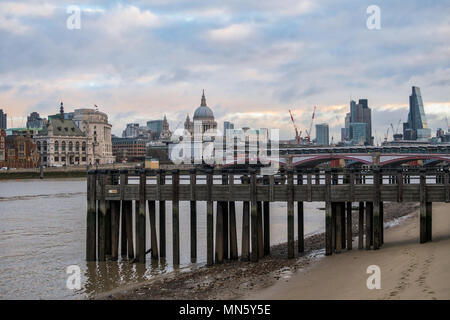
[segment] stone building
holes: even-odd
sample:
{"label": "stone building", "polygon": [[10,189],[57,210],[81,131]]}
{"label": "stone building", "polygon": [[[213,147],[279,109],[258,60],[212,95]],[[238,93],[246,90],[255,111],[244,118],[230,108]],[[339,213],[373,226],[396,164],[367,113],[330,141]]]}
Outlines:
{"label": "stone building", "polygon": [[211,109],[207,106],[206,99],[205,95],[203,90],[201,101],[201,105],[194,111],[193,121],[191,122],[188,114],[185,123],[184,128],[190,132],[191,136],[195,134],[203,134],[208,131],[211,135],[215,135],[217,130],[217,123],[215,120],[214,115]]}
{"label": "stone building", "polygon": [[49,116],[47,125],[41,130],[36,138],[37,150],[41,157],[42,164],[49,167],[57,166],[90,165],[94,164],[93,147],[86,136],[73,120],[64,118],[64,111],[63,104],[61,101],[60,113],[57,115]]}
{"label": "stone building", "polygon": [[87,139],[87,144],[92,147],[93,160],[92,163],[99,164],[107,164],[114,163],[115,159],[112,150],[112,135],[111,133],[112,125],[108,123],[108,117],[105,113],[92,109],[75,109],[73,116],[73,121],[85,135]]}

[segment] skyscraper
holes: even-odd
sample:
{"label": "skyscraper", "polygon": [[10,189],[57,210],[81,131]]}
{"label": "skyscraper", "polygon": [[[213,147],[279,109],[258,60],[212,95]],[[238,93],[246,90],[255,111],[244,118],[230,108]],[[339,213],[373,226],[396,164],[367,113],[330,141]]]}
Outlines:
{"label": "skyscraper", "polygon": [[35,128],[35,129],[39,129],[44,127],[46,123],[46,120],[40,117],[39,113],[35,112],[33,112],[27,117],[27,121],[26,125],[28,129]]}
{"label": "skyscraper", "polygon": [[404,140],[426,140],[431,137],[431,131],[428,127],[423,105],[420,88],[413,86],[412,89],[412,93],[409,98],[409,106],[408,121],[405,123],[403,123],[403,130]]}
{"label": "skyscraper", "polygon": [[[360,138],[364,136],[364,140],[362,143],[366,145],[373,145],[372,129],[371,120],[371,110],[368,106],[368,99],[360,99],[357,104],[354,100],[350,100],[350,112],[346,114],[345,121],[345,127],[341,131],[341,140],[351,141],[354,143],[361,144]],[[357,128],[358,132],[354,134],[352,133],[353,128]],[[364,127],[365,129],[365,133],[363,136],[360,131]],[[352,126],[351,123],[355,123],[359,125]],[[358,137],[356,142],[353,136]]]}
{"label": "skyscraper", "polygon": [[223,131],[224,136],[225,136],[228,129],[234,129],[234,124],[228,121],[225,121],[224,124],[224,133]]}
{"label": "skyscraper", "polygon": [[0,109],[0,129],[5,129],[6,131],[7,127],[7,114],[3,112],[3,109]]}
{"label": "skyscraper", "polygon": [[317,124],[316,127],[316,141],[317,145],[328,146],[329,144],[329,127],[327,123],[323,123],[321,124]]}

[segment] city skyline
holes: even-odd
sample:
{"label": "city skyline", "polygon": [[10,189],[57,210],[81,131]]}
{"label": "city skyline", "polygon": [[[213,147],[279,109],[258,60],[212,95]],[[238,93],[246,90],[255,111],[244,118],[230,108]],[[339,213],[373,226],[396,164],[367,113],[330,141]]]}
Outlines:
{"label": "city skyline", "polygon": [[28,114],[37,110],[42,116],[54,113],[55,106],[63,99],[69,109],[98,106],[110,116],[114,134],[119,136],[127,123],[140,122],[143,126],[147,120],[160,119],[166,113],[171,129],[198,105],[198,96],[204,88],[218,123],[229,121],[240,127],[244,126],[281,128],[281,139],[294,138],[295,134],[291,127],[288,109],[292,109],[298,128],[308,128],[313,106],[318,105],[315,121],[329,123],[330,139],[339,140],[349,101],[362,96],[371,102],[374,141],[382,139],[391,122],[407,122],[410,88],[415,85],[421,88],[425,113],[432,132],[445,127],[445,116],[450,116],[448,40],[450,32],[446,23],[445,5],[438,1],[424,4],[420,1],[410,1],[406,7],[401,0],[380,4],[382,21],[380,30],[369,30],[366,26],[368,1],[343,1],[338,4],[330,1],[289,1],[283,9],[265,1],[225,4],[214,1],[203,3],[129,1],[127,5],[102,1],[78,1],[82,10],[80,30],[68,30],[65,23],[68,16],[66,1],[48,1],[44,6],[35,1],[25,3],[5,1],[0,4],[0,35],[3,40],[0,46],[4,58],[0,64],[0,106],[8,115],[8,124],[25,122]]}

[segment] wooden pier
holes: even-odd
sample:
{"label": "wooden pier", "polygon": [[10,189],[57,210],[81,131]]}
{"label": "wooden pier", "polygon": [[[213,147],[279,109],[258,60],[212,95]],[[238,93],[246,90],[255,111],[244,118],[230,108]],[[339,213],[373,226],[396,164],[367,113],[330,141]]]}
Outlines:
{"label": "wooden pier", "polygon": [[[241,169],[192,169],[188,171],[142,170],[131,171],[95,170],[88,172],[87,191],[86,261],[100,261],[126,259],[145,264],[147,253],[155,260],[166,258],[166,201],[172,201],[172,239],[173,265],[180,265],[180,215],[190,215],[190,258],[193,263],[197,258],[197,241],[206,241],[207,264],[221,263],[226,259],[238,259],[256,261],[270,253],[270,202],[287,202],[286,223],[287,258],[294,258],[296,254],[294,243],[294,202],[297,202],[298,243],[297,254],[304,252],[304,202],[325,202],[325,253],[329,255],[352,249],[352,204],[358,204],[358,249],[379,249],[383,244],[383,202],[420,202],[420,244],[432,240],[432,202],[450,202],[449,171],[448,167],[414,169],[373,167],[369,169],[311,169],[283,168],[274,176],[262,176],[255,168]],[[198,239],[197,234],[198,201],[206,201],[206,239]],[[236,201],[243,202],[242,229],[237,231],[236,216]],[[189,212],[180,212],[180,201],[190,201]],[[156,231],[156,201],[159,201],[159,238]],[[238,250],[237,235],[240,230],[242,240],[240,256]],[[146,235],[150,238],[150,248],[146,247]],[[147,212],[151,228],[147,228]],[[180,181],[190,181],[183,185]],[[133,220],[136,228],[133,233]]]}

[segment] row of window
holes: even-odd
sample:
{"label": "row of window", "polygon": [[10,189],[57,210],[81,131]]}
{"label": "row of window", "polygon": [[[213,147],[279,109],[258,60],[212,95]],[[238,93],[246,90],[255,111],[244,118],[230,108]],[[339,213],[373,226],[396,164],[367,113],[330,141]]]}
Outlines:
{"label": "row of window", "polygon": [[[71,152],[75,149],[77,153],[80,149],[80,143],[76,142],[74,147],[74,143],[70,141],[67,146],[68,151]],[[59,152],[60,146],[58,141],[55,141],[54,146],[54,148],[55,152]],[[62,140],[61,147],[61,151],[64,152],[66,151],[66,142]],[[42,144],[43,152],[47,152],[48,149],[46,140]],[[84,152],[86,151],[86,142],[82,142],[81,147],[81,151]],[[39,140],[37,143],[37,150],[41,152],[41,143]]]}

